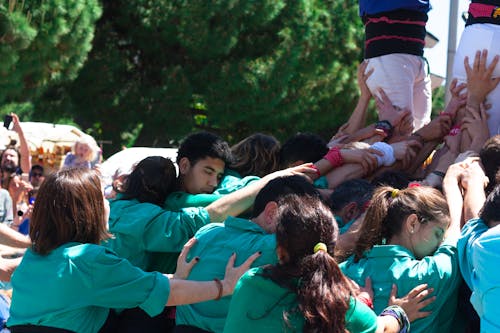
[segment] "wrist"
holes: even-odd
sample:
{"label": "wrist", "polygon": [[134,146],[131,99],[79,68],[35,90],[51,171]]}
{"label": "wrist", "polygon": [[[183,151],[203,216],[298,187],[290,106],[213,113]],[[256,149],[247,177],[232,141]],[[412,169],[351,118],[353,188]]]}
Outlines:
{"label": "wrist", "polygon": [[421,143],[423,145],[424,145],[426,141],[424,137],[419,133],[415,132],[416,133],[413,133],[410,137],[415,139]]}
{"label": "wrist", "polygon": [[217,290],[217,296],[213,299],[216,301],[220,300],[221,298],[222,297],[226,295],[223,295],[224,291],[224,285],[223,281],[225,280],[221,281],[220,279],[216,278],[213,279],[213,280],[216,286]]}
{"label": "wrist", "polygon": [[371,148],[381,152],[384,154],[382,156],[376,155],[378,166],[390,166],[395,163],[396,159],[394,155],[394,150],[392,146],[386,143],[382,142],[376,142],[375,144],[371,145]]}
{"label": "wrist", "polygon": [[400,332],[405,333],[410,331],[410,321],[403,308],[397,305],[392,305],[387,307],[383,310],[379,316],[389,316],[395,318],[399,324]]}
{"label": "wrist", "polygon": [[332,147],[328,152],[323,158],[329,162],[333,168],[339,167],[343,165],[344,164],[344,160],[341,151],[338,147]]}
{"label": "wrist", "polygon": [[381,130],[385,133],[387,138],[390,138],[393,133],[394,129],[394,126],[387,120],[380,120],[375,124],[375,128]]}

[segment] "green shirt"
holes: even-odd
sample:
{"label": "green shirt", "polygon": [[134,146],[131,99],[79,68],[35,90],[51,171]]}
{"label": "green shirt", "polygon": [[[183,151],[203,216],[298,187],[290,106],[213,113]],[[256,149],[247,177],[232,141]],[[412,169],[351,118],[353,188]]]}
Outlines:
{"label": "green shirt", "polygon": [[28,249],[12,278],[13,293],[8,326],[30,324],[47,326],[88,333],[98,332],[108,316],[109,308],[127,308],[140,307],[151,316],[157,315],[163,311],[169,295],[170,287],[168,278],[157,272],[147,273],[132,265],[127,260],[120,258],[110,250],[98,245],[91,244],[67,243],[43,256],[35,253]]}
{"label": "green shirt", "polygon": [[[253,263],[253,267],[277,263],[275,235],[266,233],[260,226],[253,222],[245,219],[229,217],[224,224],[214,223],[201,228],[196,234],[197,242],[188,255],[188,259],[198,256],[202,259],[195,265],[189,276],[189,280],[209,281],[215,278],[223,279],[228,258],[235,252],[237,254],[236,265],[239,265],[255,252],[261,251],[262,255]],[[222,332],[229,307],[231,297],[227,296],[218,301],[210,301],[177,307],[176,314],[176,324],[181,325],[189,325],[213,332]]]}
{"label": "green shirt", "polygon": [[407,249],[398,245],[376,245],[369,251],[365,255],[359,262],[355,263],[352,257],[339,265],[345,274],[360,285],[364,285],[367,277],[371,277],[374,294],[374,310],[378,314],[387,306],[393,283],[397,285],[399,297],[406,295],[410,290],[420,284],[426,283],[435,290],[433,295],[437,296],[435,301],[421,311],[432,311],[428,317],[416,320],[411,325],[411,332],[441,333],[450,332],[456,310],[458,289],[461,279],[458,264],[456,241],[452,241],[441,245],[434,254],[419,260]]}
{"label": "green shirt", "polygon": [[[254,268],[245,273],[237,284],[233,295],[223,333],[270,332],[301,332],[304,324],[304,317],[298,312],[293,312],[298,307],[296,295],[289,290],[281,287],[269,279],[262,276],[262,268]],[[377,327],[377,316],[367,306],[351,297],[350,306],[346,314],[346,329],[353,333],[362,333],[375,332]],[[283,311],[289,312],[289,327],[283,320]]]}
{"label": "green shirt", "polygon": [[200,228],[210,222],[210,216],[204,208],[187,208],[176,212],[166,211],[162,207],[149,203],[141,203],[135,199],[130,200],[114,200],[110,202],[109,230],[115,236],[102,244],[114,250],[120,257],[128,259],[132,264],[142,269],[149,269],[152,251],[162,252],[162,256],[169,258],[174,267],[167,268],[162,272],[169,273],[175,272],[175,264],[178,256],[183,246],[196,232]]}

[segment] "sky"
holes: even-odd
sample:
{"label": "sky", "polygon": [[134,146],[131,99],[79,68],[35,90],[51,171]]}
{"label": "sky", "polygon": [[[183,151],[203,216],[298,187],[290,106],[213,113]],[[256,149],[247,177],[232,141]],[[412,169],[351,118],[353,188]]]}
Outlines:
{"label": "sky", "polygon": [[[426,49],[424,55],[428,60],[430,65],[431,73],[444,77],[446,76],[446,72],[448,48],[448,33],[450,9],[450,0],[431,0],[432,10],[428,13],[429,17],[427,25],[427,31],[431,33],[439,39],[439,42],[431,49]],[[469,1],[465,0],[458,0],[459,4],[457,32],[457,43],[458,43],[465,24],[461,17],[462,12],[466,12],[468,7]]]}

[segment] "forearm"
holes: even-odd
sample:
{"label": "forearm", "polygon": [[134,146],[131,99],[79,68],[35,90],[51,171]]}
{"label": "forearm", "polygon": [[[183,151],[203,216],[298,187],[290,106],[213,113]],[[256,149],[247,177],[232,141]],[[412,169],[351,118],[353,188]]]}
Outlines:
{"label": "forearm", "polygon": [[19,161],[21,169],[25,172],[30,172],[31,168],[31,158],[29,148],[27,142],[27,141],[22,130],[23,129],[20,129],[17,134],[18,134],[20,142],[20,150],[21,160]]}
{"label": "forearm", "polygon": [[270,174],[255,182],[254,182],[243,188],[227,195],[223,196],[206,207],[212,222],[220,222],[225,220],[229,216],[237,216],[252,206],[254,202],[255,198],[258,193],[271,179],[275,178],[274,174]]}
{"label": "forearm", "polygon": [[449,209],[451,222],[450,227],[447,232],[447,237],[451,233],[459,233],[460,228],[452,229],[452,226],[460,226],[462,220],[463,202],[463,198],[458,184],[458,180],[452,174],[451,176],[447,175],[443,181],[443,189],[445,196]]}
{"label": "forearm", "polygon": [[361,178],[366,174],[361,164],[346,164],[342,166],[334,169],[325,175],[327,179],[329,189],[333,189],[339,185],[343,182],[350,179]]}
{"label": "forearm", "polygon": [[[211,300],[215,300],[219,294],[219,287],[215,281],[209,281],[203,282],[178,279],[170,279],[170,292],[166,306],[172,306],[196,303]],[[227,288],[223,287],[221,296],[229,295]]]}
{"label": "forearm", "polygon": [[0,224],[0,242],[4,245],[19,248],[26,248],[31,246],[31,240],[26,236],[20,233],[13,230],[4,224]]}
{"label": "forearm", "polygon": [[476,184],[479,186],[473,186],[468,188],[465,193],[463,201],[463,216],[465,222],[470,220],[474,218],[479,218],[479,213],[484,204],[486,197],[482,184]]}
{"label": "forearm", "polygon": [[389,316],[378,316],[377,319],[377,328],[376,333],[399,333],[401,329],[399,324],[397,320],[393,317]]}

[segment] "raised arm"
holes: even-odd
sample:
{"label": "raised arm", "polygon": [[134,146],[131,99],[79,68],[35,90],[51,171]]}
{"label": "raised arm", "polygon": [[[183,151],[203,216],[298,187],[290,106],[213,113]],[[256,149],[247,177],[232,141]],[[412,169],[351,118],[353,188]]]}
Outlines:
{"label": "raised arm", "polygon": [[19,117],[15,113],[11,113],[13,121],[13,130],[18,134],[20,147],[21,160],[19,161],[19,165],[24,173],[30,172],[31,168],[31,158],[27,141],[25,137],[24,133],[20,124]]}

